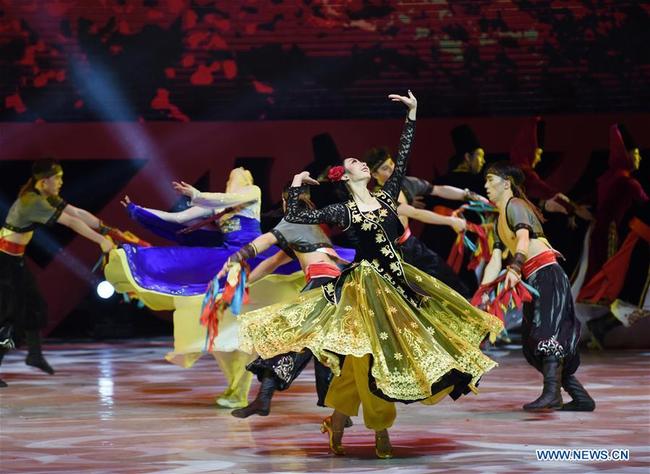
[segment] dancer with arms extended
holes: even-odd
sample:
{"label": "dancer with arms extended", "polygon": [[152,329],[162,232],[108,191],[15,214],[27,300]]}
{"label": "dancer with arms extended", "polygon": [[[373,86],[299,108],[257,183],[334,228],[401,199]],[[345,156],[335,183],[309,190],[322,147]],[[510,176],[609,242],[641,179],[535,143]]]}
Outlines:
{"label": "dancer with arms extended", "polygon": [[395,243],[404,231],[397,214],[397,199],[414,136],[417,101],[410,91],[408,96],[390,95],[391,100],[407,105],[408,116],[401,136],[395,171],[380,192],[372,193],[366,188],[371,177],[367,164],[353,158],[344,159],[344,165],[330,169],[329,179],[344,182],[351,196],[348,201],[313,210],[298,206],[298,198],[303,184],[316,184],[307,171],[296,175],[289,191],[287,222],[308,224],[328,223],[357,234],[354,241],[364,243],[356,249],[355,261],[334,281],[319,289],[308,291],[290,303],[278,304],[240,316],[240,343],[242,349],[256,352],[264,358],[307,348],[336,374],[324,402],[335,412],[322,423],[322,430],[329,432],[330,448],[337,455],[345,454],[341,444],[347,416],[357,416],[359,405],[363,406],[365,426],[375,431],[376,453],[379,458],[393,457],[387,430],[396,418],[394,402],[434,404],[448,394],[455,399],[475,389],[478,379],[496,364],[480,352],[479,344],[488,333],[495,335],[503,329],[498,319],[471,306],[462,296],[429,275],[402,261]]}
{"label": "dancer with arms extended", "polygon": [[[294,259],[298,261],[305,275],[307,283],[303,291],[320,287],[333,280],[341,274],[340,266],[348,263],[354,256],[354,250],[334,247],[322,228],[317,225],[292,224],[282,219],[278,225],[242,248],[230,257],[220,272],[218,278],[225,276],[233,263],[241,263],[274,245],[278,245],[282,249],[261,263],[250,273],[247,283],[252,284],[274,271],[277,267]],[[280,354],[270,359],[258,358],[249,364],[247,369],[257,375],[261,385],[256,399],[246,407],[234,410],[231,415],[240,418],[246,418],[252,415],[265,416],[269,414],[273,395],[276,390],[286,390],[313,357],[309,350],[304,351]],[[315,359],[315,375],[319,406],[324,406],[324,401],[332,376],[331,370]],[[306,191],[299,196],[301,204],[313,210],[314,206],[310,199],[309,193]],[[287,189],[282,196],[283,208],[286,212]]]}
{"label": "dancer with arms extended", "polygon": [[[70,228],[80,235],[98,244],[104,253],[109,252],[114,246],[113,242],[102,234],[108,233],[111,229],[90,213],[67,203],[59,195],[63,182],[63,171],[61,165],[53,159],[44,159],[34,163],[32,167],[32,175],[28,181],[21,189],[17,199],[10,208],[4,224],[0,230],[0,306],[0,333],[8,334],[10,326],[19,339],[25,338],[28,349],[26,364],[36,367],[49,374],[54,374],[54,371],[42,354],[40,330],[46,325],[47,315],[47,306],[37,287],[34,277],[27,267],[24,256],[27,246],[33,238],[36,225],[51,225],[58,223]],[[11,344],[7,341],[0,348],[0,362]],[[0,388],[7,385],[0,379]]]}

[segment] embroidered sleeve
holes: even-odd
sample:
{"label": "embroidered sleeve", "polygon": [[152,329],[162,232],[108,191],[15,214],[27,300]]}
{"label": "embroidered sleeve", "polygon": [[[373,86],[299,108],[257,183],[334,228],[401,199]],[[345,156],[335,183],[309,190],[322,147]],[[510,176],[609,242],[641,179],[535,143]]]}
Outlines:
{"label": "embroidered sleeve", "polygon": [[307,208],[299,203],[299,196],[303,187],[290,187],[288,193],[287,212],[285,218],[287,222],[301,224],[317,224],[326,223],[331,225],[335,225],[344,229],[348,227],[350,222],[346,206],[342,203],[333,204],[321,209],[316,210]]}
{"label": "embroidered sleeve", "polygon": [[405,173],[407,164],[415,134],[415,122],[407,118],[402,131],[398,152],[396,158],[394,171],[383,187],[383,191],[385,192],[395,201],[397,200],[401,187],[403,177]]}

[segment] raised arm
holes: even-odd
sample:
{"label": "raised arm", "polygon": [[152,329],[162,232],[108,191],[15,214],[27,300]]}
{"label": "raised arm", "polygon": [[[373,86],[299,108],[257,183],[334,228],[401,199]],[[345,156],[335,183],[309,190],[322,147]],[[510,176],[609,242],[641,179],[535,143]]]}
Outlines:
{"label": "raised arm", "polygon": [[303,190],[303,183],[318,184],[314,179],[310,178],[309,172],[305,171],[294,176],[292,184],[288,191],[287,210],[285,217],[286,222],[301,224],[318,224],[325,223],[346,229],[350,223],[350,217],[347,208],[344,204],[340,203],[329,205],[322,209],[310,209],[300,203],[299,197]]}
{"label": "raised arm", "polygon": [[223,193],[213,193],[201,192],[192,186],[182,181],[172,183],[175,190],[184,195],[190,197],[192,206],[199,206],[213,208],[221,208],[232,207],[255,202],[261,200],[261,191],[258,186],[251,185],[243,188],[237,192]]}
{"label": "raised arm", "polygon": [[406,121],[401,134],[399,147],[395,162],[395,168],[392,174],[383,186],[383,190],[396,201],[401,187],[402,179],[405,174],[409,156],[414,138],[417,106],[417,101],[409,89],[408,96],[401,96],[393,93],[388,97],[393,101],[402,103],[407,106],[408,110]]}

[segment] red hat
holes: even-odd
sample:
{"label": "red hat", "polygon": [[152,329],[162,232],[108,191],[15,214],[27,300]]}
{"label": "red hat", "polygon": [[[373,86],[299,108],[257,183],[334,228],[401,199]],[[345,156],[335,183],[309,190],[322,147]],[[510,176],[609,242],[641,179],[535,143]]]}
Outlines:
{"label": "red hat", "polygon": [[620,128],[623,126],[619,124],[614,124],[610,126],[609,135],[609,165],[610,169],[631,170],[635,167],[632,160],[628,153],[629,146],[627,146]]}

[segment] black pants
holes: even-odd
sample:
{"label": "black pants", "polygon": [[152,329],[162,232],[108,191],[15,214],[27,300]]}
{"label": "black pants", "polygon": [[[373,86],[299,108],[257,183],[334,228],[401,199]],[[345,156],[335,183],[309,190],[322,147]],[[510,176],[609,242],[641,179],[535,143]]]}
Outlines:
{"label": "black pants", "polygon": [[[247,370],[255,374],[260,382],[267,374],[271,374],[275,382],[275,389],[281,391],[287,389],[300,374],[313,357],[315,368],[315,379],[318,398],[318,406],[325,407],[324,403],[327,392],[333,376],[332,371],[315,358],[310,350],[306,349],[300,352],[292,352],[278,355],[268,359],[257,358],[247,366]],[[333,280],[333,278],[327,277],[312,279],[303,289],[302,291],[318,288]]]}
{"label": "black pants", "polygon": [[17,344],[24,336],[25,332],[39,332],[47,323],[47,306],[38,288],[34,277],[27,267],[24,257],[19,257],[0,252],[0,328],[7,328],[13,326],[15,336]]}
{"label": "black pants", "polygon": [[522,326],[522,347],[525,358],[534,367],[541,372],[543,359],[549,355],[564,360],[563,371],[565,375],[573,374],[581,363],[577,347],[580,335],[580,324],[576,318],[569,280],[567,276],[559,264],[553,264],[542,268],[534,273],[527,279],[527,283],[537,290],[540,296],[524,306],[524,310]]}

